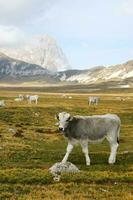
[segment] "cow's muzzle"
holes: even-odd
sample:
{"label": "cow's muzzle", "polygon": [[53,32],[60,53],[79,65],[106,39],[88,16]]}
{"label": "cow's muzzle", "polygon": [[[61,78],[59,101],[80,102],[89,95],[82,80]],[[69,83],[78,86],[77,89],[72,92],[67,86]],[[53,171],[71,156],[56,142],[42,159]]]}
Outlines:
{"label": "cow's muzzle", "polygon": [[59,127],[59,131],[62,132],[65,130],[63,128]]}

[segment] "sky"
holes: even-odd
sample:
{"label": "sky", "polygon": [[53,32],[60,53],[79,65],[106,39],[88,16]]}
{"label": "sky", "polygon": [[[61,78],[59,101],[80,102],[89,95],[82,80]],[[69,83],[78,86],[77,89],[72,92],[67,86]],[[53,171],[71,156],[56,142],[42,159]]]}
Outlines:
{"label": "sky", "polygon": [[72,68],[83,69],[103,65],[107,66],[125,62],[129,60],[133,59],[133,0],[4,0],[0,0],[0,47],[4,48],[7,47],[17,47],[34,36],[43,35],[47,34],[55,38],[58,44],[62,49],[66,56]]}

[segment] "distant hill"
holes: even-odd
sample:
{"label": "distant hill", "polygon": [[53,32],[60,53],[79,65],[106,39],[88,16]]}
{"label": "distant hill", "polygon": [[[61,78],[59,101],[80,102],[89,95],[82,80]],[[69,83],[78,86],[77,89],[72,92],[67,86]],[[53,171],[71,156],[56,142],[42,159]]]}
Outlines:
{"label": "distant hill", "polygon": [[28,63],[23,61],[12,58],[2,53],[0,53],[0,82],[3,83],[12,83],[17,82],[21,83],[26,82],[31,82],[31,84],[34,80],[37,84],[41,83],[42,84],[60,84],[60,85],[64,84],[68,85],[73,84],[82,84],[91,85],[89,84],[97,85],[101,83],[105,83],[110,87],[122,87],[124,88],[133,87],[133,60],[131,60],[125,63],[118,65],[111,66],[107,67],[101,66],[94,67],[90,69],[86,70],[68,70],[60,72],[54,72],[54,73],[43,67],[39,65],[33,64]]}
{"label": "distant hill", "polygon": [[58,73],[58,78],[63,82],[86,84],[95,84],[103,82],[118,82],[122,83],[131,84],[133,83],[133,60],[128,61],[128,62],[118,65],[106,67],[102,66],[96,67],[86,70],[71,70]]}
{"label": "distant hill", "polygon": [[43,80],[46,82],[54,82],[54,78],[53,77],[48,70],[43,68],[40,66],[35,64],[31,64],[18,60],[11,58],[2,53],[0,53],[0,82],[21,82],[37,81]]}

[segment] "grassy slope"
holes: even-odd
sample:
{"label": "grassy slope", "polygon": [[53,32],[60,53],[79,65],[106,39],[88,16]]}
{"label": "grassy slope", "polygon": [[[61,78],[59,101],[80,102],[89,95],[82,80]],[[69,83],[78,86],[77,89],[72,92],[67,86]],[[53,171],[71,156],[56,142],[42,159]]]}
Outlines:
{"label": "grassy slope", "polygon": [[[15,103],[13,100],[17,93],[15,92],[8,92],[0,91],[0,99],[5,99],[7,104],[6,108],[0,108],[0,132],[1,136],[0,155],[1,159],[0,164],[0,199],[27,199],[33,199],[37,200],[42,199],[92,199],[133,199],[133,118],[133,96],[130,92],[131,99],[121,102],[116,99],[114,94],[107,95],[101,94],[101,101],[99,107],[88,107],[87,100],[87,96],[74,95],[72,99],[64,99],[59,95],[50,95],[42,94],[38,105],[28,105],[26,101],[19,103]],[[93,145],[91,144],[89,148],[90,150],[91,164],[90,168],[85,166],[85,160],[80,147],[76,147],[70,156],[69,160],[80,168],[81,172],[82,173],[73,175],[65,174],[62,177],[61,181],[58,183],[54,183],[51,176],[48,172],[48,168],[56,162],[60,161],[64,155],[67,142],[62,136],[58,134],[56,129],[54,116],[54,114],[61,111],[67,111],[73,114],[91,115],[95,114],[114,113],[118,114],[122,120],[122,124],[120,140],[120,147],[118,153],[116,165],[109,166],[107,163],[109,152],[109,147],[107,142],[105,141],[101,144]],[[17,130],[23,130],[23,138],[14,137],[8,128],[13,128]],[[128,96],[127,92],[124,96]]]}

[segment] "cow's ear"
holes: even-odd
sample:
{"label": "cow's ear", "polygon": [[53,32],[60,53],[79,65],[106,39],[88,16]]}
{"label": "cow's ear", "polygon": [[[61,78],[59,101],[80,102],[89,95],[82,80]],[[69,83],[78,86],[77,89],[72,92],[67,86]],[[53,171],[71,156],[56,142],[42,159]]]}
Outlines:
{"label": "cow's ear", "polygon": [[57,113],[55,116],[55,119],[59,120],[59,115]]}

